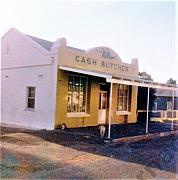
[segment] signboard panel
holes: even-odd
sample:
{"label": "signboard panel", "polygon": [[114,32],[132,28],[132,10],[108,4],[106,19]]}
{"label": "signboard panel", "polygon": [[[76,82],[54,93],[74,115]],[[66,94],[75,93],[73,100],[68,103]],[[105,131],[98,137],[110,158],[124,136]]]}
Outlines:
{"label": "signboard panel", "polygon": [[98,72],[102,73],[106,73],[116,77],[118,76],[122,76],[137,77],[138,75],[138,67],[134,64],[123,63],[121,60],[115,59],[111,59],[100,57],[97,56],[99,55],[94,56],[93,54],[91,55],[88,53],[71,50],[65,49],[65,50],[62,54],[61,52],[61,57],[59,61],[59,65],[76,68],[84,70]]}

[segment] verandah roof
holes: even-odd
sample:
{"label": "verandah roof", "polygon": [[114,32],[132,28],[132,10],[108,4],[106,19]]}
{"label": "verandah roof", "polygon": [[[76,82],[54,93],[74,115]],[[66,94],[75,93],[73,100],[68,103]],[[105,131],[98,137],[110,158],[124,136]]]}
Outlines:
{"label": "verandah roof", "polygon": [[160,83],[147,80],[139,79],[134,79],[130,77],[127,76],[123,77],[114,77],[110,74],[104,73],[99,73],[95,71],[91,71],[79,69],[65,66],[59,66],[59,69],[65,70],[67,71],[79,73],[94,76],[99,77],[106,78],[106,81],[111,83],[118,84],[124,84],[128,85],[137,86],[153,88],[169,90],[174,90],[178,89],[178,86],[173,84]]}
{"label": "verandah roof", "polygon": [[[108,74],[95,72],[91,71],[82,70],[80,69],[63,66],[59,66],[59,70],[60,69],[68,71],[80,73],[95,76],[105,78],[107,82],[111,83],[110,89],[109,102],[109,123],[108,134],[108,138],[110,138],[111,131],[111,127],[112,121],[111,123],[112,115],[112,96],[113,84],[123,84],[137,86],[146,87],[148,88],[147,99],[147,108],[146,127],[146,134],[148,134],[148,129],[149,127],[148,120],[149,104],[150,88],[156,88],[160,89],[171,90],[173,91],[172,98],[173,106],[171,107],[174,107],[174,97],[175,93],[174,91],[178,89],[178,86],[176,85],[168,84],[158,83],[151,81],[139,79],[135,79],[127,77],[123,77],[117,78],[111,76],[113,75]],[[173,130],[173,119],[171,125],[171,130]]]}

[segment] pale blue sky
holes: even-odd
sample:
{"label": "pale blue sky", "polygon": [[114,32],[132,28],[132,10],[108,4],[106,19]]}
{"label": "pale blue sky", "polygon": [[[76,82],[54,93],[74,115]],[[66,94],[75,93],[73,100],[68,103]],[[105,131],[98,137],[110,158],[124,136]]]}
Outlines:
{"label": "pale blue sky", "polygon": [[149,72],[155,81],[164,82],[170,77],[176,79],[175,64],[175,3],[172,1],[166,1],[162,2],[158,1],[137,2],[131,1],[124,2],[118,1],[96,1],[86,1],[88,2],[78,1],[73,2],[71,1],[63,2],[55,0],[31,0],[27,1],[7,0],[0,0],[0,34],[3,35],[10,27],[14,27],[24,33],[53,41],[60,37],[66,37],[68,45],[83,49],[88,49],[97,46],[108,46],[118,53],[118,54],[124,62],[130,62],[132,58],[138,57],[139,61],[139,70]]}

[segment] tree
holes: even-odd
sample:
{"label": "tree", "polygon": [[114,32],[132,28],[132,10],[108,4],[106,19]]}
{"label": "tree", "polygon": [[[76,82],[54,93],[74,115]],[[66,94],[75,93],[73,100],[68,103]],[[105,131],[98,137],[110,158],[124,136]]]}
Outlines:
{"label": "tree", "polygon": [[139,72],[139,78],[141,79],[153,81],[153,78],[152,80],[151,75],[145,72]]}
{"label": "tree", "polygon": [[169,78],[166,83],[169,84],[176,84],[176,80],[173,80],[173,78]]}

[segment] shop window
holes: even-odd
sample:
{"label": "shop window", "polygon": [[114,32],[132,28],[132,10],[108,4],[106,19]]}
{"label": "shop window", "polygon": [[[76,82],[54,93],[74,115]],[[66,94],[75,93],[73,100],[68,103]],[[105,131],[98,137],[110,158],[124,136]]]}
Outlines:
{"label": "shop window", "polygon": [[69,75],[68,84],[68,99],[67,108],[67,112],[86,112],[86,110],[87,88],[88,81],[87,77],[83,76],[73,75]]}
{"label": "shop window", "polygon": [[36,108],[35,107],[35,87],[27,87],[27,108],[32,109]]}
{"label": "shop window", "polygon": [[119,85],[117,96],[117,111],[129,111],[130,103],[129,90],[129,86],[127,85]]}

